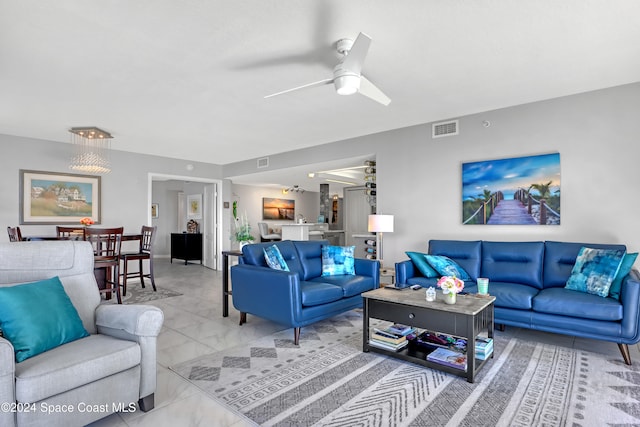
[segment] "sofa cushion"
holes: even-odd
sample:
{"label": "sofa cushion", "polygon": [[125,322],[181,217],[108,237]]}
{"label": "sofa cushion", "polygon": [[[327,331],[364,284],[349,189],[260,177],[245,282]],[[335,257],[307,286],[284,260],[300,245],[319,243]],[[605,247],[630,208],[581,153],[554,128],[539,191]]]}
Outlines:
{"label": "sofa cushion", "polygon": [[623,250],[613,250],[584,247],[580,250],[570,276],[565,287],[569,289],[607,297],[609,293],[609,289],[619,269],[625,253]]}
{"label": "sofa cushion", "polygon": [[5,287],[0,287],[0,327],[3,331],[4,337],[11,342],[14,348],[16,362],[20,362],[61,345],[89,335],[83,325],[78,313],[64,289],[58,277],[31,283]]}
{"label": "sofa cushion", "polygon": [[268,266],[273,269],[278,270],[285,271],[289,271],[288,266],[281,253],[276,245],[271,245],[263,249],[265,260]]}
{"label": "sofa cushion", "polygon": [[620,293],[623,279],[629,274],[638,256],[638,253],[634,253],[630,254],[625,254],[617,274],[611,285],[609,292],[609,296],[620,300]]}
{"label": "sofa cushion", "polygon": [[623,245],[599,244],[545,241],[545,250],[543,272],[543,288],[556,287],[564,287],[570,276],[578,254],[581,248],[586,246],[592,248],[615,249],[620,249],[626,251],[626,247]]}
{"label": "sofa cushion", "polygon": [[15,368],[16,386],[16,401],[27,403],[36,402],[123,371],[140,364],[141,356],[140,347],[136,342],[114,338],[104,335],[92,335],[61,346],[17,364]]}
{"label": "sofa cushion", "polygon": [[374,289],[374,281],[372,277],[366,276],[342,275],[337,275],[335,276],[321,277],[310,280],[314,282],[328,283],[342,288],[343,296],[346,297],[350,297]]}
{"label": "sofa cushion", "polygon": [[302,296],[302,306],[314,306],[328,303],[342,299],[344,293],[342,287],[324,282],[308,281],[300,281],[300,288]]}
{"label": "sofa cushion", "polygon": [[464,281],[467,280],[471,280],[467,272],[459,265],[454,261],[446,256],[434,255],[426,255],[425,257],[430,266],[441,276],[454,276]]}
{"label": "sofa cushion", "polygon": [[354,258],[355,246],[348,246],[344,247],[340,246],[322,245],[322,276],[347,275],[355,275],[355,269]]}
{"label": "sofa cushion", "polygon": [[481,255],[481,241],[436,240],[429,240],[429,254],[434,255],[440,255],[448,257],[462,267],[468,274],[472,281],[480,277]]}
{"label": "sofa cushion", "polygon": [[492,242],[484,241],[482,244],[482,260],[481,275],[488,278],[492,281],[510,282],[534,286],[539,289],[543,288],[542,275],[542,268],[544,252],[544,242]]}
{"label": "sofa cushion", "polygon": [[623,317],[623,307],[620,302],[612,298],[603,298],[597,295],[560,288],[549,288],[540,291],[535,297],[533,301],[533,310],[537,312],[589,319],[607,321],[620,321]]}
{"label": "sofa cushion", "polygon": [[298,274],[301,279],[303,276],[303,268],[301,263],[295,246],[293,242],[289,240],[284,241],[263,243],[247,244],[242,249],[243,255],[242,259],[245,264],[268,267],[264,255],[263,249],[273,245],[277,246],[290,271]]}
{"label": "sofa cushion", "polygon": [[522,310],[531,310],[533,305],[533,300],[540,290],[531,286],[504,282],[490,281],[489,290],[490,295],[495,296],[496,300],[494,304],[497,307],[503,307]]}
{"label": "sofa cushion", "polygon": [[416,268],[420,271],[424,277],[429,278],[439,277],[439,273],[435,270],[431,266],[427,261],[426,257],[428,254],[417,252],[407,251],[406,254],[411,260]]}
{"label": "sofa cushion", "polygon": [[301,276],[301,280],[309,280],[322,275],[322,246],[330,243],[326,240],[311,240],[307,241],[296,241],[295,245],[303,270],[303,275]]}

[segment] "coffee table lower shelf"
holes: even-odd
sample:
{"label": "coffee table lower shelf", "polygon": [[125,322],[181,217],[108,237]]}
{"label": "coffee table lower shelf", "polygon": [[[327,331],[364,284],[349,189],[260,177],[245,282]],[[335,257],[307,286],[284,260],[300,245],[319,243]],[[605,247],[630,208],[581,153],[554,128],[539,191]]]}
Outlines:
{"label": "coffee table lower shelf", "polygon": [[[467,378],[468,382],[473,383],[474,381],[475,375],[493,355],[486,359],[475,359],[474,368],[475,372],[471,380],[468,371],[452,367],[425,359],[430,352],[431,351],[425,352],[418,350],[413,350],[405,348],[399,351],[391,351],[372,346],[370,346],[367,343],[365,352],[371,352],[385,355],[427,367],[445,372],[462,377]],[[470,367],[468,363],[467,369]]]}

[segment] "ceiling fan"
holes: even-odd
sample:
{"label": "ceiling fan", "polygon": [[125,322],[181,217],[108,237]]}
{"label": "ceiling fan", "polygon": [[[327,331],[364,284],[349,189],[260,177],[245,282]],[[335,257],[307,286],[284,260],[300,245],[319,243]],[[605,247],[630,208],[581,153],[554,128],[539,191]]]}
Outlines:
{"label": "ceiling fan", "polygon": [[343,95],[350,95],[357,92],[369,98],[386,106],[391,102],[390,98],[386,96],[383,92],[364,76],[361,72],[372,39],[361,31],[355,41],[348,39],[342,39],[337,42],[337,51],[343,56],[339,63],[334,67],[333,73],[333,77],[290,89],[265,96],[264,98],[268,98],[303,89],[326,85],[333,83],[338,94]]}

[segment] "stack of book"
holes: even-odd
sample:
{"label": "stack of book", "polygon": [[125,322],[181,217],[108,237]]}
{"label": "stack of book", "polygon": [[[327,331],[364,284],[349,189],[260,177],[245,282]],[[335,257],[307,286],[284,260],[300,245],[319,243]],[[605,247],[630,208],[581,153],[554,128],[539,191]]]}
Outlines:
{"label": "stack of book", "polygon": [[404,325],[395,324],[383,330],[374,327],[370,336],[369,345],[375,347],[393,351],[398,351],[407,346],[408,342],[407,337],[415,331],[414,328]]}
{"label": "stack of book", "polygon": [[491,356],[493,352],[493,338],[476,337],[475,352],[477,359],[484,360]]}

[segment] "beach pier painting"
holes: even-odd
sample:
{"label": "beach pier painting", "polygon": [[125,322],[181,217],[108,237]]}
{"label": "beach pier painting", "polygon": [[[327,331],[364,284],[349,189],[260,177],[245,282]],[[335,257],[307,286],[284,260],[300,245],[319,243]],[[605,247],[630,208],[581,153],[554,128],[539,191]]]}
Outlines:
{"label": "beach pier painting", "polygon": [[560,153],[542,155],[464,163],[462,163],[462,224],[503,225],[560,225]]}

